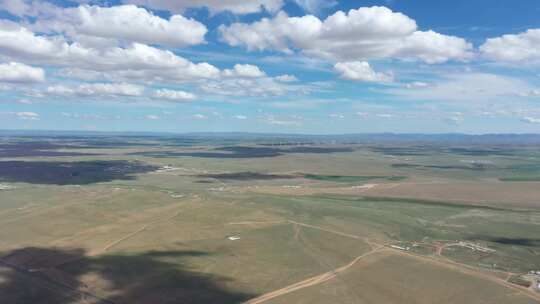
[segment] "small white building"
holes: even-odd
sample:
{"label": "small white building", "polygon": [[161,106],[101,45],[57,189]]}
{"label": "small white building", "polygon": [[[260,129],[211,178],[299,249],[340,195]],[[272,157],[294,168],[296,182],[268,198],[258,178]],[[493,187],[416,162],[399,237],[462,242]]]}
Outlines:
{"label": "small white building", "polygon": [[403,250],[403,251],[407,251],[411,248],[409,247],[404,247],[396,245],[391,245],[390,247],[394,249]]}
{"label": "small white building", "polygon": [[238,236],[228,236],[227,239],[233,241],[240,240],[240,237]]}

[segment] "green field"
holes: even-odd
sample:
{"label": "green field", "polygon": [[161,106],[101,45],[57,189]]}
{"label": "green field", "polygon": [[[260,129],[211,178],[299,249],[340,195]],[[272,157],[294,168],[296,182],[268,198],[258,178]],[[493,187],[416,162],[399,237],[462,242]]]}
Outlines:
{"label": "green field", "polygon": [[329,175],[307,174],[303,175],[307,179],[332,182],[349,183],[365,182],[372,181],[384,180],[389,181],[399,181],[404,180],[408,177],[404,176],[351,176]]}
{"label": "green field", "polygon": [[[70,148],[86,155],[40,156],[1,160],[11,170],[0,172],[0,298],[7,303],[306,303],[538,303],[540,294],[527,287],[527,271],[540,269],[540,205],[533,199],[539,192],[535,182],[507,183],[498,180],[524,169],[535,153],[531,148],[517,148],[510,152],[491,149],[450,149],[446,147],[408,147],[376,149],[370,146],[354,145],[275,150],[248,148],[230,148],[238,142],[227,142],[226,153],[235,153],[233,157],[220,155],[219,146],[203,142],[171,147],[167,139],[132,139],[124,146]],[[470,170],[468,165],[480,157],[485,166],[483,170]],[[90,168],[88,174],[81,171],[95,164],[101,169]],[[407,161],[415,166],[394,165]]]}

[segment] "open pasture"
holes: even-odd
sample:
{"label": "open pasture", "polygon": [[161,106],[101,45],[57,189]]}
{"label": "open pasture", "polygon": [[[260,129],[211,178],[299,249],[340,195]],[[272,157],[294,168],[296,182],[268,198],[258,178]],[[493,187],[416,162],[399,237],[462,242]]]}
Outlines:
{"label": "open pasture", "polygon": [[515,176],[529,165],[532,177],[538,155],[532,147],[501,148],[497,146],[451,147],[442,145],[338,143],[276,144],[267,139],[263,141],[227,140],[216,144],[207,139],[131,138],[114,142],[72,138],[48,142],[14,139],[4,145],[4,150],[29,149],[19,157],[8,155],[0,160],[10,169],[0,171],[0,296],[14,303],[123,303],[214,303],[318,303],[401,303],[405,301],[416,303],[454,303],[470,299],[487,303],[538,303],[537,292],[525,287],[523,274],[540,267],[540,211],[538,185],[533,181],[502,181],[509,176]]}

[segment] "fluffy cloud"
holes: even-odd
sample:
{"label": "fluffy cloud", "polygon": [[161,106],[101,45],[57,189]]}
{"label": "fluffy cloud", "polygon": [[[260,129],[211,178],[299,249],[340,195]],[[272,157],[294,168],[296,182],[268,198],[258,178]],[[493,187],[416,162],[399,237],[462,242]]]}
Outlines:
{"label": "fluffy cloud", "polygon": [[97,48],[85,47],[78,43],[68,43],[63,36],[43,36],[37,35],[25,28],[16,25],[0,23],[0,54],[12,58],[34,63],[61,66],[76,70],[81,74],[91,75],[90,71],[107,73],[99,74],[93,73],[95,77],[113,80],[126,79],[133,80],[176,82],[189,81],[197,79],[214,78],[219,77],[220,71],[215,67],[207,63],[194,63],[169,51],[138,43],[132,43],[124,47],[111,47]]}
{"label": "fluffy cloud", "polygon": [[379,118],[387,119],[391,119],[396,117],[396,115],[387,113],[382,113],[374,115]]}
{"label": "fluffy cloud", "polygon": [[540,124],[540,118],[536,118],[527,116],[528,117],[524,117],[521,119],[523,122],[535,124]]}
{"label": "fluffy cloud", "polygon": [[39,68],[32,67],[21,63],[12,62],[4,64],[0,64],[0,82],[13,82],[22,83],[43,82],[45,79],[45,73],[43,69]]}
{"label": "fluffy cloud", "polygon": [[305,53],[321,57],[347,61],[365,60],[379,58],[419,59],[428,63],[438,63],[450,60],[466,60],[472,56],[472,45],[463,39],[457,37],[444,35],[431,31],[418,31],[416,22],[403,14],[394,12],[385,7],[365,7],[351,10],[347,13],[339,11],[323,20],[311,15],[300,17],[289,17],[286,13],[281,12],[271,19],[265,18],[251,24],[235,23],[229,26],[220,26],[219,30],[223,41],[233,46],[244,46],[249,50],[273,50],[290,53],[295,49],[300,49]]}
{"label": "fluffy cloud", "polygon": [[47,93],[51,95],[70,96],[122,96],[133,97],[142,96],[144,92],[144,87],[136,85],[124,83],[94,83],[92,84],[84,84],[74,87],[70,87],[62,85],[50,86],[47,89]]}
{"label": "fluffy cloud", "polygon": [[289,17],[285,12],[280,12],[277,16],[272,19],[265,18],[251,24],[235,23],[229,26],[220,25],[219,30],[222,36],[222,40],[233,46],[245,46],[249,51],[270,49],[290,53],[289,40],[294,46],[299,47],[305,46],[307,48],[310,42],[313,43],[321,32],[321,21],[317,18],[313,16],[295,17]]}
{"label": "fluffy cloud", "polygon": [[250,78],[263,77],[267,75],[257,67],[258,66],[247,64],[237,64],[235,65],[234,65],[233,69],[226,69],[223,71],[223,75],[227,77],[243,77]]}
{"label": "fluffy cloud", "polygon": [[132,5],[127,5],[108,7],[82,5],[75,8],[57,9],[55,13],[48,17],[40,19],[30,26],[44,32],[65,33],[69,36],[87,36],[150,44],[156,44],[174,47],[181,47],[203,43],[207,30],[206,26],[195,20],[186,18],[181,15],[173,15],[167,20],[153,14],[145,9]]}
{"label": "fluffy cloud", "polygon": [[[194,63],[169,51],[138,43],[131,43],[123,47],[118,46],[96,47],[86,47],[76,42],[69,43],[63,36],[48,36],[38,35],[25,28],[12,24],[0,24],[0,54],[10,58],[38,64],[60,67],[59,75],[89,81],[130,82],[142,82],[150,84],[159,83],[175,83],[194,82],[200,80],[215,80],[201,82],[204,90],[210,93],[229,95],[246,95],[259,96],[282,95],[290,91],[287,86],[269,77],[255,65],[243,64],[237,64],[232,68],[221,71],[209,63]],[[66,95],[85,95],[85,92],[91,92],[93,88],[90,84],[89,89],[60,86],[51,88],[51,93]],[[160,98],[187,100],[191,96],[162,91]],[[138,94],[123,94],[129,96]]]}
{"label": "fluffy cloud", "polygon": [[384,83],[393,81],[393,75],[389,73],[385,73],[375,72],[371,67],[369,63],[364,61],[355,61],[351,62],[339,62],[334,65],[334,69],[340,74],[340,78],[349,80],[367,82],[380,82]]}
{"label": "fluffy cloud", "polygon": [[[69,51],[69,45],[60,37],[47,37],[37,36],[32,32],[25,28],[12,23],[0,23],[0,52],[4,55],[17,58],[28,59],[39,58],[46,59],[50,59],[56,56],[61,56]],[[33,47],[27,47],[31,45]]]}
{"label": "fluffy cloud", "polygon": [[123,3],[130,3],[144,6],[155,9],[166,10],[173,12],[183,12],[188,8],[199,8],[204,7],[209,9],[211,13],[215,14],[224,11],[229,11],[236,14],[245,14],[261,12],[263,9],[271,12],[275,12],[283,6],[283,0],[248,0],[250,1],[242,0],[183,0],[179,1],[163,0],[124,0]]}
{"label": "fluffy cloud", "polygon": [[38,114],[34,112],[16,112],[14,113],[19,119],[26,120],[39,120],[39,114]]}
{"label": "fluffy cloud", "polygon": [[28,12],[29,7],[27,3],[24,2],[26,1],[20,0],[0,0],[0,7],[2,7],[2,10],[9,12],[14,15],[19,16],[20,16],[24,15],[27,10]]}
{"label": "fluffy cloud", "polygon": [[294,82],[298,81],[297,77],[293,75],[285,74],[283,75],[277,76],[274,78],[278,81],[283,82]]}
{"label": "fluffy cloud", "polygon": [[414,81],[416,82],[413,82],[405,84],[405,87],[409,89],[425,88],[429,86],[430,84],[424,82],[418,81]]}
{"label": "fluffy cloud", "polygon": [[334,113],[332,113],[328,115],[329,118],[338,119],[345,119],[345,116],[342,114]]}
{"label": "fluffy cloud", "polygon": [[159,120],[160,118],[159,116],[155,115],[146,115],[144,118],[148,120]]}
{"label": "fluffy cloud", "polygon": [[118,116],[105,115],[99,114],[79,113],[75,113],[61,112],[60,114],[61,116],[69,119],[84,120],[110,120],[119,119],[122,117]]}
{"label": "fluffy cloud", "polygon": [[195,114],[194,113],[193,118],[198,119],[206,119],[209,118],[205,115],[201,114]]}
{"label": "fluffy cloud", "polygon": [[183,91],[175,90],[162,89],[155,91],[154,96],[156,98],[164,99],[181,102],[191,101],[196,100],[197,96],[191,93]]}
{"label": "fluffy cloud", "polygon": [[462,124],[465,120],[463,113],[459,112],[455,112],[450,114],[452,115],[443,119],[444,122],[450,125],[458,126],[458,125]]}
{"label": "fluffy cloud", "polygon": [[273,125],[280,126],[298,126],[302,125],[302,117],[298,116],[279,118],[272,115],[269,115],[264,118],[263,122]]}
{"label": "fluffy cloud", "polygon": [[44,1],[22,0],[0,0],[0,10],[4,10],[15,16],[22,17],[26,16],[30,16],[47,15],[56,11],[58,8],[50,3]]}
{"label": "fluffy cloud", "polygon": [[533,96],[534,97],[540,96],[540,89],[534,89],[532,90],[531,90],[525,93],[524,96],[527,97]]}
{"label": "fluffy cloud", "polygon": [[498,61],[513,62],[525,61],[528,62],[533,61],[540,62],[540,29],[530,29],[525,32],[517,34],[504,35],[500,37],[488,39],[484,44],[480,46],[480,53],[486,58]]}
{"label": "fluffy cloud", "polygon": [[219,81],[208,81],[200,85],[200,89],[210,94],[233,96],[249,96],[258,97],[281,96],[289,93],[298,94],[307,94],[315,89],[307,85],[294,85],[283,83],[281,83],[270,77],[263,77],[259,78],[239,78],[223,79]]}
{"label": "fluffy cloud", "polygon": [[234,96],[274,96],[283,95],[287,92],[287,88],[276,83],[269,78],[265,78],[261,79],[233,79],[207,82],[201,85],[201,89],[206,92],[212,94]]}
{"label": "fluffy cloud", "polygon": [[492,103],[498,101],[506,101],[510,98],[516,98],[522,95],[522,92],[529,92],[533,89],[528,83],[517,78],[486,73],[462,73],[460,74],[451,74],[445,75],[445,78],[431,83],[427,86],[405,87],[387,90],[387,92],[410,100],[437,101],[476,102],[485,102]]}

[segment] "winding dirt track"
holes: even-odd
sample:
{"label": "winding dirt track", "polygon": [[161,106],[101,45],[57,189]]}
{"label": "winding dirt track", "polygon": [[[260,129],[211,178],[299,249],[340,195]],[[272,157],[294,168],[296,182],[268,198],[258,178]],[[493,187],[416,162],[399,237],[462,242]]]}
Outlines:
{"label": "winding dirt track", "polygon": [[361,259],[385,248],[381,246],[375,249],[361,255],[357,257],[349,263],[343,266],[338,268],[319,275],[315,276],[294,284],[288,286],[283,288],[263,295],[245,302],[245,304],[255,304],[262,303],[279,296],[304,288],[323,283],[336,277],[340,273],[348,269],[358,262]]}
{"label": "winding dirt track", "polygon": [[335,278],[340,273],[345,271],[356,264],[361,259],[380,251],[389,249],[383,245],[371,242],[368,238],[342,232],[308,224],[294,221],[289,219],[288,222],[298,227],[304,227],[319,230],[353,239],[366,241],[373,249],[357,257],[349,263],[343,266],[313,277],[304,280],[272,292],[264,294],[258,297],[245,302],[245,304],[256,304],[265,302],[269,300],[295,291],[301,289],[315,285],[320,284]]}
{"label": "winding dirt track", "polygon": [[102,254],[102,253],[106,252],[113,247],[116,246],[122,242],[123,242],[134,237],[135,236],[157,224],[167,222],[178,216],[180,214],[181,210],[179,210],[172,215],[164,219],[158,219],[148,224],[146,224],[137,230],[128,234],[123,237],[108,244],[98,252],[92,254],[92,252],[90,255]]}
{"label": "winding dirt track", "polygon": [[473,267],[461,264],[447,259],[443,260],[433,257],[423,256],[416,254],[392,248],[386,245],[374,243],[367,238],[307,224],[289,220],[288,222],[295,225],[311,228],[355,239],[363,239],[372,246],[372,250],[357,257],[349,263],[341,267],[304,280],[285,287],[262,295],[246,302],[243,304],[258,304],[263,303],[277,297],[293,292],[297,290],[312,286],[326,282],[336,277],[340,273],[345,271],[356,264],[360,260],[365,257],[383,251],[390,251],[395,254],[402,255],[421,260],[424,262],[432,263],[442,267],[450,268],[465,274],[490,281],[508,288],[512,289],[518,293],[529,297],[540,302],[540,295],[527,288],[515,285],[495,276],[482,272]]}

